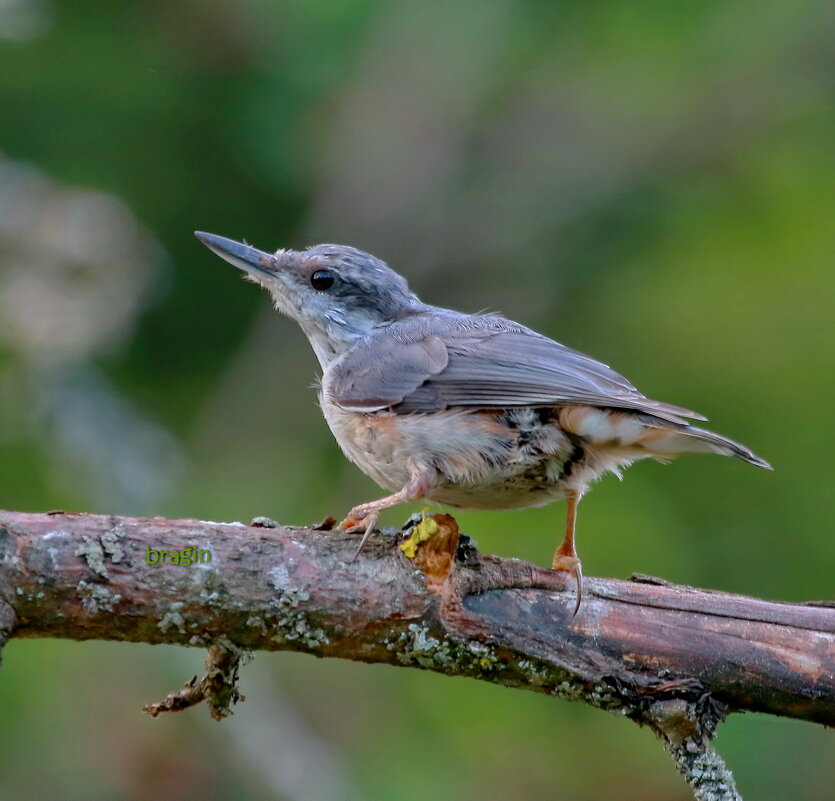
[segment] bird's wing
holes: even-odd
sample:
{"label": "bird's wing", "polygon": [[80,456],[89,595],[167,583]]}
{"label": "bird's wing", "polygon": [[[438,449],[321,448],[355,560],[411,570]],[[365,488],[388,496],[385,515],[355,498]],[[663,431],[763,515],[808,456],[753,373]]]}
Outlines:
{"label": "bird's wing", "polygon": [[429,335],[410,340],[380,333],[363,340],[342,356],[323,375],[323,387],[333,401],[344,408],[355,411],[370,412],[399,404],[412,394],[430,378],[442,372],[448,365],[449,353],[441,338]]}
{"label": "bird's wing", "polygon": [[444,311],[441,315],[420,314],[390,325],[368,336],[332,364],[325,381],[330,399],[345,409],[368,412],[391,407],[397,413],[430,412],[458,406],[475,406],[485,408],[577,404],[640,411],[674,423],[686,423],[685,417],[706,419],[692,411],[646,398],[627,380],[606,365],[502,317],[462,315]]}

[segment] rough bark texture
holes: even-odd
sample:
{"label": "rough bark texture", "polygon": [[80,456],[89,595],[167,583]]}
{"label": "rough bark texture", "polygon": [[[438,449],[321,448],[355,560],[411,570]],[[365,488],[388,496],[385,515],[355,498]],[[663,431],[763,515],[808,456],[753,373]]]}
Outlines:
{"label": "rough bark texture", "polygon": [[[460,538],[453,518],[436,514],[411,531],[416,555],[410,560],[397,545],[406,535],[374,535],[355,562],[356,536],[314,528],[260,527],[186,520],[144,519],[61,513],[36,514],[0,512],[0,637],[51,637],[181,644],[212,648],[205,678],[149,710],[178,709],[207,697],[217,718],[236,700],[223,677],[237,671],[238,650],[294,650],[363,661],[420,667],[579,700],[623,714],[651,727],[662,739],[699,798],[737,798],[731,777],[708,744],[716,725],[729,711],[752,710],[835,725],[835,609],[823,604],[785,604],[673,585],[646,577],[625,581],[587,578],[583,603],[575,617],[573,588],[565,577],[522,562],[481,555]],[[205,552],[197,564],[148,563],[148,550],[181,552],[190,546]],[[711,776],[720,789],[702,787]]]}

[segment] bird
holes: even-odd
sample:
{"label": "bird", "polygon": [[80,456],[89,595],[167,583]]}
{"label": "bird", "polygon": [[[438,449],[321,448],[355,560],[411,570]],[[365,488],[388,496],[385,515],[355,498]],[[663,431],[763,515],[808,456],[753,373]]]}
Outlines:
{"label": "bird", "polygon": [[567,572],[576,584],[575,616],[583,595],[583,573],[575,542],[578,503],[595,480],[647,458],[665,462],[683,453],[712,453],[733,457],[768,470],[772,466],[743,445],[692,423],[707,420],[697,412],[649,398],[607,365],[496,313],[469,314],[424,303],[410,290],[406,280],[377,257],[349,246],[322,243],[300,251],[280,249],[270,254],[241,242],[201,231],[194,235],[218,256],[242,270],[246,278],[268,290],[278,311],[299,323],[322,368],[318,399],[326,422],[345,456],[391,495],[354,506],[337,528],[362,535],[357,555],[378,522],[382,509],[419,500],[460,508],[505,509],[543,506],[562,499],[567,502],[566,527],[552,560],[551,570]]}

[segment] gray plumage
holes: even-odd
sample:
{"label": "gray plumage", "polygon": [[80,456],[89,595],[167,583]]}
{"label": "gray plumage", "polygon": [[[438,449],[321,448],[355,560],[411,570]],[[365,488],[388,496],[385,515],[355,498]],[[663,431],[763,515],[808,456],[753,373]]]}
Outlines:
{"label": "gray plumage", "polygon": [[637,460],[649,458],[665,461],[682,453],[719,453],[766,468],[770,465],[739,443],[690,424],[687,419],[706,419],[692,411],[646,397],[628,380],[604,364],[498,315],[470,315],[422,303],[409,289],[405,280],[374,256],[340,245],[319,245],[302,252],[281,249],[272,255],[222,237],[197,233],[203,243],[270,291],[277,309],[298,321],[323,367],[320,403],[325,418],[344,454],[392,495],[354,507],[338,527],[365,532],[359,548],[377,523],[381,510],[408,501],[424,499],[459,507],[503,509],[543,505],[564,498],[567,502],[566,533],[552,560],[552,569],[570,573],[577,582],[576,614],[582,595],[582,569],[574,544],[577,505],[589,486],[605,473],[617,473]]}
{"label": "gray plumage", "polygon": [[334,362],[331,383],[334,400],[347,408],[368,412],[391,406],[396,413],[431,412],[455,406],[491,407],[580,404],[645,412],[670,422],[685,423],[684,417],[706,419],[690,410],[648,399],[627,380],[606,365],[509,320],[493,315],[468,315],[434,307],[429,307],[373,332]]}
{"label": "gray plumage", "polygon": [[[387,410],[397,415],[430,414],[454,408],[506,408],[579,405],[634,413],[649,427],[666,427],[706,444],[710,449],[767,468],[768,464],[739,443],[690,424],[687,419],[706,420],[704,416],[685,408],[648,398],[628,380],[607,365],[499,315],[471,315],[422,303],[410,290],[406,280],[377,258],[351,247],[331,244],[316,245],[302,252],[281,249],[272,255],[215,235],[198,233],[198,238],[219,255],[247,272],[248,277],[269,289],[279,310],[295,318],[308,336],[323,367],[327,400],[349,411],[364,413]],[[309,283],[313,271],[332,270],[336,281],[326,292],[315,291]]]}

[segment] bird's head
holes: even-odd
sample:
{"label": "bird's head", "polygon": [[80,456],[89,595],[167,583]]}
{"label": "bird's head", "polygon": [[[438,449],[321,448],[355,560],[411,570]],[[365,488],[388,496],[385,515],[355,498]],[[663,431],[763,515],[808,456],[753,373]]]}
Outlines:
{"label": "bird's head", "polygon": [[217,255],[244,271],[248,279],[263,286],[269,291],[278,310],[297,321],[307,336],[323,367],[376,327],[396,319],[410,309],[421,305],[418,299],[409,289],[405,279],[389,268],[384,262],[369,254],[347,246],[327,244],[317,245],[303,251],[283,250],[267,253],[242,243],[212,234],[196,232],[197,238]]}

